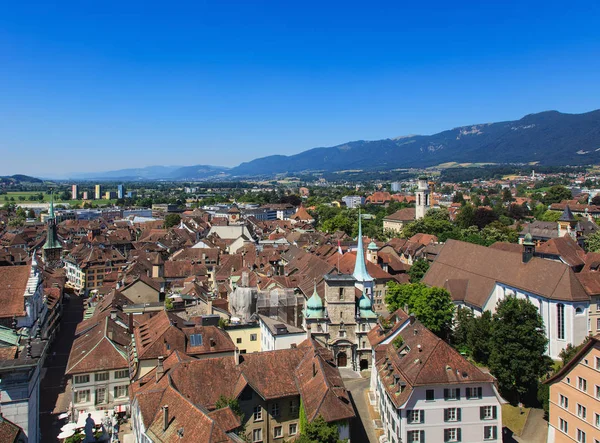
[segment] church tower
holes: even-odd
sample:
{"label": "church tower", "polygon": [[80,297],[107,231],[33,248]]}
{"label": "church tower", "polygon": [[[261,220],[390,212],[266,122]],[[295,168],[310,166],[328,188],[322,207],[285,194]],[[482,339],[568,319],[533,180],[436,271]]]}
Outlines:
{"label": "church tower", "polygon": [[419,177],[417,184],[416,198],[415,217],[417,219],[422,219],[430,208],[430,191],[427,179],[427,177]]}
{"label": "church tower", "polygon": [[56,219],[54,211],[53,194],[51,194],[51,200],[49,208],[49,213],[47,221],[47,237],[42,249],[43,257],[45,263],[47,267],[56,268],[62,266],[61,254],[62,252],[62,246],[58,238],[56,227]]}
{"label": "church tower", "polygon": [[366,267],[365,256],[362,233],[362,224],[360,212],[359,213],[359,229],[357,243],[356,258],[353,276],[356,281],[356,286],[361,292],[365,292],[369,298],[373,301],[373,291],[374,279],[369,274]]}

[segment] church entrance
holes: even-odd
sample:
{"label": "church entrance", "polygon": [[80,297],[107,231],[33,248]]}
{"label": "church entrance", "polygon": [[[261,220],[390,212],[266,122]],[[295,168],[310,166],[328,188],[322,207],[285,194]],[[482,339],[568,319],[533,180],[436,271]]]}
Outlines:
{"label": "church entrance", "polygon": [[340,367],[346,367],[347,365],[347,356],[345,352],[343,351],[342,351],[338,353],[337,358],[337,366]]}
{"label": "church entrance", "polygon": [[368,370],[369,366],[369,363],[367,359],[361,359],[359,363],[359,367],[361,371],[366,370]]}

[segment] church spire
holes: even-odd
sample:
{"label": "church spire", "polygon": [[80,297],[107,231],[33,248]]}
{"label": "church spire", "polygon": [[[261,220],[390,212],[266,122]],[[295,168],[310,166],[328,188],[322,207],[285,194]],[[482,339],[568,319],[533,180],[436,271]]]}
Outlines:
{"label": "church spire", "polygon": [[363,243],[362,232],[362,221],[360,210],[359,213],[358,221],[359,225],[359,229],[357,243],[357,248],[355,266],[353,276],[358,282],[370,282],[374,280],[369,274],[366,268],[364,249]]}
{"label": "church spire", "polygon": [[60,266],[60,259],[62,248],[62,246],[58,238],[56,226],[56,220],[54,211],[53,194],[51,194],[51,198],[47,223],[47,232],[46,241],[42,249],[44,259],[47,265],[54,268]]}

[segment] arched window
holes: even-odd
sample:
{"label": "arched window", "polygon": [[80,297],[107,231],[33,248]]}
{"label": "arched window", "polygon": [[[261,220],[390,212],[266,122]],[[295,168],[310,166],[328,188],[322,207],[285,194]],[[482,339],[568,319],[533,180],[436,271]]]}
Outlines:
{"label": "arched window", "polygon": [[575,311],[576,315],[582,315],[583,313],[583,308],[579,306],[578,306]]}
{"label": "arched window", "polygon": [[565,324],[564,309],[564,305],[562,304],[558,304],[557,307],[557,335],[558,339],[565,339]]}

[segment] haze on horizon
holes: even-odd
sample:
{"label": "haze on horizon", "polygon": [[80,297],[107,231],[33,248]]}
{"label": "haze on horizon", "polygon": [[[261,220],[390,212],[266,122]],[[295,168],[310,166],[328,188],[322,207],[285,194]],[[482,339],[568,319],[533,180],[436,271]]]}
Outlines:
{"label": "haze on horizon", "polygon": [[231,166],[269,154],[293,154],[318,146],[331,146],[358,139],[373,140],[410,134],[430,134],[462,125],[518,119],[527,114],[547,110],[578,114],[600,108],[600,85],[596,79],[600,68],[600,2],[587,1],[567,3],[555,1],[516,2],[430,2],[425,6],[386,1],[365,9],[364,3],[308,1],[291,5],[286,2],[197,2],[186,4],[137,2],[85,4],[66,2],[32,5],[15,3],[5,5],[0,20],[0,175],[25,174],[47,177],[76,172],[94,172],[144,166],[209,164]]}

